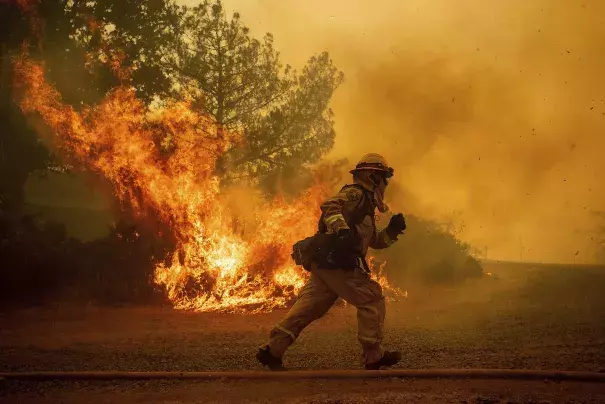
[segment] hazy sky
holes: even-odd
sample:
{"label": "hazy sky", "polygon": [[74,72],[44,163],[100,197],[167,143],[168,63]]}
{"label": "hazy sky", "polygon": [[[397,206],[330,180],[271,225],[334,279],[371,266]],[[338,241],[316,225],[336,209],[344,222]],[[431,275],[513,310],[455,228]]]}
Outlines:
{"label": "hazy sky", "polygon": [[396,169],[396,181],[408,191],[409,197],[392,201],[393,207],[439,220],[450,215],[466,225],[461,237],[480,248],[487,246],[490,258],[588,262],[594,259],[595,247],[591,232],[596,226],[592,210],[605,210],[605,101],[605,1],[515,0],[492,2],[473,0],[372,1],[356,0],[224,0],[227,9],[240,11],[242,20],[258,36],[272,31],[283,61],[299,69],[310,55],[328,49],[337,65],[346,74],[346,82],[337,90],[332,105],[336,115],[337,140],[332,156],[357,159],[366,152],[384,153]]}

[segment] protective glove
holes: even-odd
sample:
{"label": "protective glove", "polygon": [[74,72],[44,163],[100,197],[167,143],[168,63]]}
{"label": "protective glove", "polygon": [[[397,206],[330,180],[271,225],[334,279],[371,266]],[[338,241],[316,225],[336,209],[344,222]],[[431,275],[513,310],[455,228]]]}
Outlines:
{"label": "protective glove", "polygon": [[388,235],[393,237],[397,235],[402,234],[407,227],[406,224],[405,219],[402,213],[398,213],[400,214],[393,215],[390,220],[387,226],[387,231]]}

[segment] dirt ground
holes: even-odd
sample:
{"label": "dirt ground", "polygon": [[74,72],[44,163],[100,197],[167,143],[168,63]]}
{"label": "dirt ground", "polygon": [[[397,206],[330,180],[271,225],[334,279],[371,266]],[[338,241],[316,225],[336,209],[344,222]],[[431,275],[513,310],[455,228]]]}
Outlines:
{"label": "dirt ground", "polygon": [[315,404],[398,403],[525,404],[583,403],[600,404],[605,402],[605,387],[601,384],[506,381],[498,380],[410,380],[391,379],[385,380],[350,381],[327,381],[271,382],[215,381],[211,382],[191,381],[163,382],[159,381],[120,383],[111,382],[97,383],[48,383],[12,386],[4,394],[0,394],[0,404],[17,403],[23,404],[50,403],[78,404],[83,403],[107,404],[120,403],[172,404],[183,403],[311,403]]}
{"label": "dirt ground", "polygon": [[[509,264],[488,264],[485,269],[494,275],[458,286],[408,289],[408,297],[389,303],[385,339],[386,347],[399,348],[404,354],[402,368],[495,368],[605,371],[605,269],[596,267],[544,266]],[[103,370],[164,370],[187,371],[222,370],[261,370],[254,358],[255,350],[285,311],[252,315],[178,312],[170,309],[74,307],[60,307],[0,312],[0,371]],[[296,383],[244,382],[207,382],[51,383],[17,383],[4,381],[0,386],[0,402],[154,402],[170,403],[189,402],[252,402],[305,402],[328,403],[361,402],[466,402],[470,403],[543,402],[605,402],[605,385],[566,383],[483,381],[376,380],[364,382],[312,381]],[[357,369],[361,367],[361,356],[356,341],[356,322],[354,308],[340,305],[305,331],[284,360],[289,369]]]}

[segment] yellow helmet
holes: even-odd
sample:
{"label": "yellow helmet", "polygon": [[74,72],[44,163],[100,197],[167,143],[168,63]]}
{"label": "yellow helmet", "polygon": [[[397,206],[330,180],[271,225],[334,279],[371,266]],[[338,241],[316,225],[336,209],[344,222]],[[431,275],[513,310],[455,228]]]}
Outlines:
{"label": "yellow helmet", "polygon": [[357,171],[364,170],[375,170],[380,171],[386,173],[386,178],[393,176],[395,170],[391,167],[389,167],[384,157],[378,154],[374,153],[370,153],[363,156],[354,169],[349,172],[353,174]]}

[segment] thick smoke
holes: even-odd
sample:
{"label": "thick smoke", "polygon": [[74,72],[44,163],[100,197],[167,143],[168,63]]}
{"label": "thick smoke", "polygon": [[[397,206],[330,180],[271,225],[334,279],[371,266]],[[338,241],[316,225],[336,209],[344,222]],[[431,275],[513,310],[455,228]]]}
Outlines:
{"label": "thick smoke", "polygon": [[387,1],[376,2],[340,0],[336,1],[226,0],[226,7],[239,10],[255,36],[270,30],[285,61],[300,67],[309,55],[327,49],[347,79],[332,101],[337,123],[337,141],[331,157],[355,160],[368,150],[385,154],[396,168],[396,181],[406,198],[392,196],[392,207],[437,220],[452,218],[464,226],[461,237],[480,249],[487,248],[488,258],[575,262],[592,262],[595,258],[594,230],[598,227],[594,211],[605,210],[605,166],[602,161],[605,141],[605,4],[599,1],[528,1],[487,2],[476,0]]}

